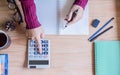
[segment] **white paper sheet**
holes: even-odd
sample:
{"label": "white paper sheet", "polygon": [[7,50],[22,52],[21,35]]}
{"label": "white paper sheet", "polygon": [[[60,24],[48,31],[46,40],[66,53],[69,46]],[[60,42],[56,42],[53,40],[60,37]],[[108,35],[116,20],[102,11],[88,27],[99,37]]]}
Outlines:
{"label": "white paper sheet", "polygon": [[42,25],[45,32],[45,34],[58,34],[58,30],[57,17],[58,19],[57,14],[57,1],[55,0],[35,0],[37,12],[37,14],[39,21]]}
{"label": "white paper sheet", "polygon": [[64,29],[65,24],[66,24],[65,20],[64,20],[66,15],[70,9],[74,1],[75,0],[35,0],[35,2],[37,10],[37,15],[39,19],[39,20],[43,27],[45,32],[45,34],[53,34],[68,35],[88,35],[89,33],[89,29],[88,14],[88,4],[86,7],[86,9],[85,9],[83,18],[78,22],[72,25],[71,25]]}

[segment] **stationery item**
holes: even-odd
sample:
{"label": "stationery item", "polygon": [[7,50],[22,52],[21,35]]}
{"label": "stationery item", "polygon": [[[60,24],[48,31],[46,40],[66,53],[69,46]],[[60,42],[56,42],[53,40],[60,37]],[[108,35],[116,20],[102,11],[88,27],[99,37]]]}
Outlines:
{"label": "stationery item", "polygon": [[97,41],[94,43],[95,57],[95,75],[120,75],[120,41]]}
{"label": "stationery item", "polygon": [[37,43],[35,40],[28,40],[28,68],[49,68],[50,66],[50,41],[48,40],[43,39],[45,40],[41,40],[42,47],[42,51],[40,53],[39,51]]}
{"label": "stationery item", "polygon": [[[67,22],[71,22],[75,17],[77,15],[78,9],[77,10],[73,12],[71,20]],[[67,24],[64,26],[67,27]]]}
{"label": "stationery item", "polygon": [[96,19],[94,20],[93,21],[92,26],[95,28],[99,25],[100,21],[101,20]]}
{"label": "stationery item", "polygon": [[95,40],[95,39],[101,35],[106,32],[112,28],[114,27],[112,26],[110,26],[110,27],[106,29],[94,37],[89,41],[91,42]]}
{"label": "stationery item", "polygon": [[81,20],[78,22],[65,28],[66,22],[65,20],[64,20],[70,9],[74,1],[75,0],[35,0],[35,2],[37,10],[37,14],[39,21],[42,25],[43,29],[44,27],[45,34],[53,34],[68,35],[88,35],[89,33],[89,29],[88,14],[88,4],[86,7],[84,11],[84,14]]}
{"label": "stationery item", "polygon": [[8,75],[8,54],[0,54],[0,75]]}
{"label": "stationery item", "polygon": [[0,50],[3,49],[8,48],[9,47],[11,42],[10,38],[4,31],[0,30]]}
{"label": "stationery item", "polygon": [[95,36],[98,34],[99,34],[99,32],[103,29],[113,20],[114,20],[114,17],[113,17],[104,25],[97,31],[87,40],[90,40]]}

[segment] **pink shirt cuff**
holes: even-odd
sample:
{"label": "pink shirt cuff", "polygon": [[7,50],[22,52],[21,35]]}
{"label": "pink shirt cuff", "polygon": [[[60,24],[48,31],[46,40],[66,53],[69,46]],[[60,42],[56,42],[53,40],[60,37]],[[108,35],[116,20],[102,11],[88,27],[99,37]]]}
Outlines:
{"label": "pink shirt cuff", "polygon": [[76,2],[72,3],[80,6],[81,6],[84,10],[86,5],[88,1],[89,0],[76,0],[74,1]]}

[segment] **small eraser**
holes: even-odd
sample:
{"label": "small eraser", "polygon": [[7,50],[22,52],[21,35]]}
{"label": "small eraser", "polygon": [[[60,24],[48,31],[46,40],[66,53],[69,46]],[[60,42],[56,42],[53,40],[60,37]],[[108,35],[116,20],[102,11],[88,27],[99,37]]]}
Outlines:
{"label": "small eraser", "polygon": [[93,27],[95,27],[95,28],[99,25],[100,21],[97,19],[93,20],[93,24],[92,22]]}

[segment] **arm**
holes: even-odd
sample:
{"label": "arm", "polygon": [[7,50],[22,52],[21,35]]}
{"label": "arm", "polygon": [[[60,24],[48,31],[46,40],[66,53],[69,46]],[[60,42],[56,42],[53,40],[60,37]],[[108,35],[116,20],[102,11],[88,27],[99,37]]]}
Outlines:
{"label": "arm", "polygon": [[20,0],[23,10],[25,21],[27,25],[26,26],[27,29],[33,29],[38,27],[42,25],[40,24],[36,15],[36,7],[34,1],[35,0]]}
{"label": "arm", "polygon": [[[67,25],[70,25],[73,24],[77,22],[82,18],[85,7],[88,1],[88,0],[76,0],[74,1],[73,5],[70,10],[69,13],[66,16],[65,20],[68,22]],[[78,10],[77,15],[72,19],[73,14],[75,11]],[[72,20],[71,19],[72,19]]]}
{"label": "arm", "polygon": [[35,0],[20,0],[22,7],[24,15],[25,21],[27,25],[26,24],[27,31],[26,32],[26,36],[30,39],[36,40],[38,44],[39,51],[43,50],[41,48],[41,42],[40,41],[43,37],[44,39],[44,33],[41,25],[38,20],[36,13],[36,7],[34,1]]}

